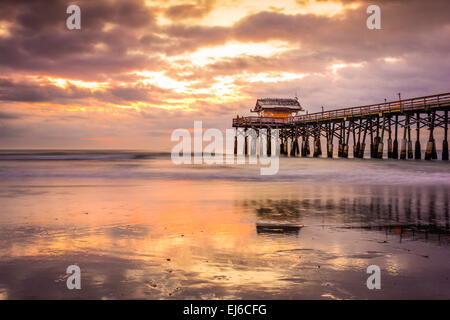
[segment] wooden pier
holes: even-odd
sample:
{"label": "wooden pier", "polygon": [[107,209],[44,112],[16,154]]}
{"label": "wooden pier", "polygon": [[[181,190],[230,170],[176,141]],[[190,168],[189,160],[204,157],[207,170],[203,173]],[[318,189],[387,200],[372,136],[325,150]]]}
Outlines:
{"label": "wooden pier", "polygon": [[[352,154],[354,158],[364,158],[367,144],[369,149],[371,158],[383,158],[386,150],[387,159],[422,159],[422,146],[420,142],[420,134],[426,134],[425,160],[437,159],[435,132],[436,128],[443,128],[442,155],[442,160],[449,160],[448,147],[448,112],[450,108],[450,93],[440,94],[380,103],[376,104],[339,109],[308,114],[282,117],[266,116],[261,111],[259,116],[239,117],[233,119],[232,125],[236,128],[236,135],[234,149],[234,153],[238,154],[237,135],[242,133],[245,138],[243,154],[249,154],[247,139],[247,129],[254,129],[258,136],[261,132],[267,135],[267,141],[270,141],[271,130],[279,129],[280,154],[284,155],[308,157],[311,153],[314,158],[322,155],[322,139],[326,140],[326,156],[332,158],[336,141],[338,157],[349,158],[350,136],[353,142]],[[266,155],[271,155],[271,143],[266,143]],[[310,145],[311,139],[313,143],[312,149]],[[260,99],[261,101],[274,99]]]}

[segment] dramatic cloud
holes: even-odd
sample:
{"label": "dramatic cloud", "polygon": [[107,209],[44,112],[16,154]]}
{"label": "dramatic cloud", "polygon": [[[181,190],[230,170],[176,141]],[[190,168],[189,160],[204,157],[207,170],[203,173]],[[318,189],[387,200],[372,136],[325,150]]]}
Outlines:
{"label": "dramatic cloud", "polygon": [[[172,129],[180,127],[192,127],[193,120],[203,120],[205,126],[228,128],[235,114],[247,114],[257,98],[274,96],[291,97],[297,94],[309,112],[330,108],[372,103],[395,98],[399,91],[405,97],[424,95],[449,91],[450,69],[450,22],[448,15],[450,4],[447,0],[422,1],[304,0],[263,1],[259,0],[143,1],[76,1],[81,9],[81,30],[67,30],[66,25],[66,8],[73,1],[53,0],[2,0],[0,7],[0,148],[38,147],[84,147],[137,148],[168,150],[171,146],[169,138]],[[381,30],[369,30],[366,26],[366,9],[372,3],[381,7]]]}

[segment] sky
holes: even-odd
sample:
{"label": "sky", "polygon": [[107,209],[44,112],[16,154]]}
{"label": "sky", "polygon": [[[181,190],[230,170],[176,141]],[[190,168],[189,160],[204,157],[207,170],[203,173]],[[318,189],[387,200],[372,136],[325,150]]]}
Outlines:
{"label": "sky", "polygon": [[[403,98],[450,92],[450,2],[446,0],[385,0],[375,1],[353,0],[265,0],[137,1],[117,1],[1,0],[0,5],[0,149],[134,149],[154,151],[170,151],[174,144],[169,138],[173,130],[179,128],[192,128],[194,120],[202,120],[204,128],[230,129],[232,117],[249,114],[258,97],[298,97],[303,107],[310,112],[369,104],[397,99],[399,91]],[[381,10],[381,30],[369,30],[366,25],[368,5],[377,4]],[[77,4],[81,10],[81,30],[67,30],[67,6]]]}

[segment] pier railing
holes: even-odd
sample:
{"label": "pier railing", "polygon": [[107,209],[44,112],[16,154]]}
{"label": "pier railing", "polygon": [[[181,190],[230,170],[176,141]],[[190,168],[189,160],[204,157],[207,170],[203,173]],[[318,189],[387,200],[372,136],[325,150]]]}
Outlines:
{"label": "pier railing", "polygon": [[356,118],[379,114],[387,114],[420,111],[446,106],[450,106],[450,92],[441,94],[405,99],[369,105],[337,109],[329,111],[320,112],[303,115],[284,118],[276,118],[252,116],[233,118],[233,126],[236,127],[256,125],[274,125],[276,126],[312,122],[316,122],[340,119],[349,118]]}

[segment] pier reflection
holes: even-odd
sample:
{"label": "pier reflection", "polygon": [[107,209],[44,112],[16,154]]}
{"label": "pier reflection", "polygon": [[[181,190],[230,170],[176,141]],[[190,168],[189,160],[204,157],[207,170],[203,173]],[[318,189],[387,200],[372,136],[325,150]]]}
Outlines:
{"label": "pier reflection", "polygon": [[298,225],[280,224],[260,224],[256,223],[256,229],[258,234],[270,233],[281,234],[291,234],[298,235],[300,230],[303,227]]}
{"label": "pier reflection", "polygon": [[[306,194],[300,194],[298,199],[292,194],[288,194],[286,199],[275,199],[243,200],[237,205],[253,211],[256,218],[255,226],[258,234],[262,234],[267,232],[285,234],[292,233],[283,230],[290,226],[300,225],[311,226],[330,226],[346,228],[358,228],[365,231],[377,231],[398,235],[400,240],[405,238],[416,240],[447,242],[450,234],[449,215],[449,189],[440,187],[431,188],[409,187],[349,187],[346,193],[339,192],[333,187],[328,188],[320,187],[320,197],[316,196],[317,191],[310,190]],[[269,225],[275,231],[271,232],[269,228],[262,228],[261,225]]]}

